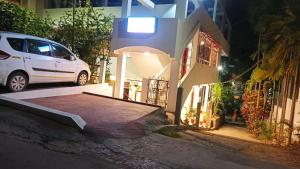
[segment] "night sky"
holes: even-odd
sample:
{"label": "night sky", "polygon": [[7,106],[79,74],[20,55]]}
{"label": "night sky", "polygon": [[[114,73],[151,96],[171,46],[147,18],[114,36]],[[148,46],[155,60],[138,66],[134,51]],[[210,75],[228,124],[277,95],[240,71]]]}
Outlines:
{"label": "night sky", "polygon": [[[257,45],[258,37],[252,28],[252,26],[249,21],[248,16],[249,9],[249,4],[251,0],[226,0],[226,11],[230,20],[232,27],[232,34],[230,43],[231,47],[230,54],[228,60],[230,64],[235,66],[234,68],[230,69],[230,73],[239,74],[253,65],[254,61],[249,56],[257,49]],[[251,72],[242,78],[247,80]],[[230,74],[227,78],[231,78]]]}

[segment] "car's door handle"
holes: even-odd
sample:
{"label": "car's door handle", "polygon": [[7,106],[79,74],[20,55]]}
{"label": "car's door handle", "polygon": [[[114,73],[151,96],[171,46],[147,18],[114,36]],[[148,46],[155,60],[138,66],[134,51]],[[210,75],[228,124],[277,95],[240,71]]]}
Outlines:
{"label": "car's door handle", "polygon": [[56,61],[56,63],[62,63],[60,61]]}
{"label": "car's door handle", "polygon": [[30,57],[26,57],[24,58],[30,60],[32,58]]}

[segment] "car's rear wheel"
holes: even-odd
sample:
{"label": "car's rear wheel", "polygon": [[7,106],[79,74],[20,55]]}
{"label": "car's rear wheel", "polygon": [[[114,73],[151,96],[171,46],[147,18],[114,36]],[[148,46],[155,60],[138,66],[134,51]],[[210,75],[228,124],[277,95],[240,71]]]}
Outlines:
{"label": "car's rear wheel", "polygon": [[77,81],[77,85],[82,86],[86,85],[88,81],[88,74],[86,72],[82,71],[83,72],[79,73]]}
{"label": "car's rear wheel", "polygon": [[10,91],[15,92],[19,92],[25,90],[28,84],[28,79],[26,75],[24,73],[20,72],[16,72],[9,76],[7,84],[7,88],[8,87]]}

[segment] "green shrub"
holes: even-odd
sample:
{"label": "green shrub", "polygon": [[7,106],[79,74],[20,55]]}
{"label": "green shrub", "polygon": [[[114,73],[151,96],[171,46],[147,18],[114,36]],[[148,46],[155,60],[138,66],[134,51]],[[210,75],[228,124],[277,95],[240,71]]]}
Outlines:
{"label": "green shrub", "polygon": [[179,138],[181,137],[177,132],[177,131],[176,127],[172,126],[165,126],[167,127],[163,127],[153,133],[158,133],[166,136],[175,138]]}
{"label": "green shrub", "polygon": [[258,122],[259,130],[259,139],[265,140],[268,141],[266,140],[271,140],[273,137],[273,127],[269,125],[266,121],[260,121]]}
{"label": "green shrub", "polygon": [[46,38],[50,38],[52,37],[53,27],[53,21],[49,18],[44,18],[44,19],[37,16],[31,11],[30,11],[15,4],[0,0],[0,31],[6,31],[19,33],[33,35]]}
{"label": "green shrub", "polygon": [[80,7],[75,9],[74,21],[73,18],[73,11],[67,11],[64,16],[62,16],[58,22],[58,26],[56,30],[55,28],[54,40],[59,42],[70,48],[72,48],[73,52],[77,54],[79,58],[83,60],[89,64],[92,72],[96,71],[97,66],[97,61],[100,59],[109,61],[110,48],[112,35],[112,26],[113,16],[107,16],[103,14],[103,9],[95,9],[90,5],[90,1],[87,1],[86,7]]}

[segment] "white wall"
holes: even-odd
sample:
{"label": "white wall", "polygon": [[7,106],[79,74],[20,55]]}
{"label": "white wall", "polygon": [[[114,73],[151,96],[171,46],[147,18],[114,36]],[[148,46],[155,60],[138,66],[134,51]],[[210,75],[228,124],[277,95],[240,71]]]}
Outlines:
{"label": "white wall", "polygon": [[[294,127],[300,127],[300,88],[299,90],[299,94],[298,99],[296,103],[294,118]],[[292,101],[293,100],[289,99],[288,98],[286,108],[285,119],[288,120],[290,119],[291,109]],[[282,109],[281,107],[278,107],[278,112],[277,123],[279,123],[281,119]],[[276,115],[277,106],[275,104],[274,108],[274,112],[272,117],[273,121],[275,121]],[[293,137],[293,139],[298,139],[295,137]]]}
{"label": "white wall", "polygon": [[[57,21],[63,16],[64,16],[66,11],[72,11],[72,8],[58,8],[54,9],[44,9],[43,17],[44,15],[44,17],[48,16]],[[95,9],[103,9],[103,13],[106,15],[113,15],[115,17],[121,17],[121,7],[107,7],[103,8],[99,7],[95,7]]]}
{"label": "white wall", "polygon": [[[294,119],[294,126],[297,127],[295,126],[300,126],[300,90],[299,88],[299,92],[298,101],[296,103]],[[291,109],[292,101],[293,100],[289,99],[288,98],[286,108],[285,119],[288,120],[290,119]],[[277,122],[279,122],[281,118],[282,109],[280,106],[279,108]],[[276,114],[275,115],[277,107],[275,104],[274,109],[273,120],[275,120]]]}
{"label": "white wall", "polygon": [[175,50],[176,50],[174,56],[179,56],[183,53],[184,49],[183,47],[187,46],[194,36],[194,35],[199,29],[199,28],[204,32],[211,36],[216,42],[218,42],[221,47],[222,53],[228,55],[229,53],[229,44],[225,38],[224,38],[223,34],[212,20],[211,18],[206,11],[206,9],[202,6],[199,8],[190,15],[187,19],[183,20],[179,20],[178,25],[177,34],[177,38]]}
{"label": "white wall", "polygon": [[[146,46],[152,48],[157,49],[173,57],[175,53],[175,49],[177,29],[177,19],[158,18],[158,28],[157,32],[153,34],[146,37],[141,38],[127,37],[119,37],[119,32],[121,27],[119,24],[121,21],[126,22],[126,19],[115,19],[114,21],[114,25],[112,43],[112,51],[118,50],[126,47],[137,46]],[[122,30],[126,32],[128,31],[126,30]]]}
{"label": "white wall", "polygon": [[[164,18],[175,18],[176,6],[175,4],[166,4],[164,5],[156,5],[154,9],[150,9],[142,6],[133,6],[132,9],[131,16],[150,16]],[[59,20],[61,16],[63,16],[64,15],[66,11],[72,11],[72,8],[57,8],[53,9],[44,9],[43,12],[43,16],[49,16],[54,19],[57,20]],[[120,7],[96,7],[93,9],[103,9],[103,13],[106,15],[110,15],[110,14],[117,18],[120,18],[121,16],[121,12],[122,8]],[[31,10],[35,10],[35,7],[34,9]]]}
{"label": "white wall", "polygon": [[134,6],[132,7],[131,16],[146,17],[151,17],[168,18],[175,18],[176,9],[176,5],[174,4],[166,4],[162,5],[155,5],[155,8],[151,9],[147,8],[143,6]]}

